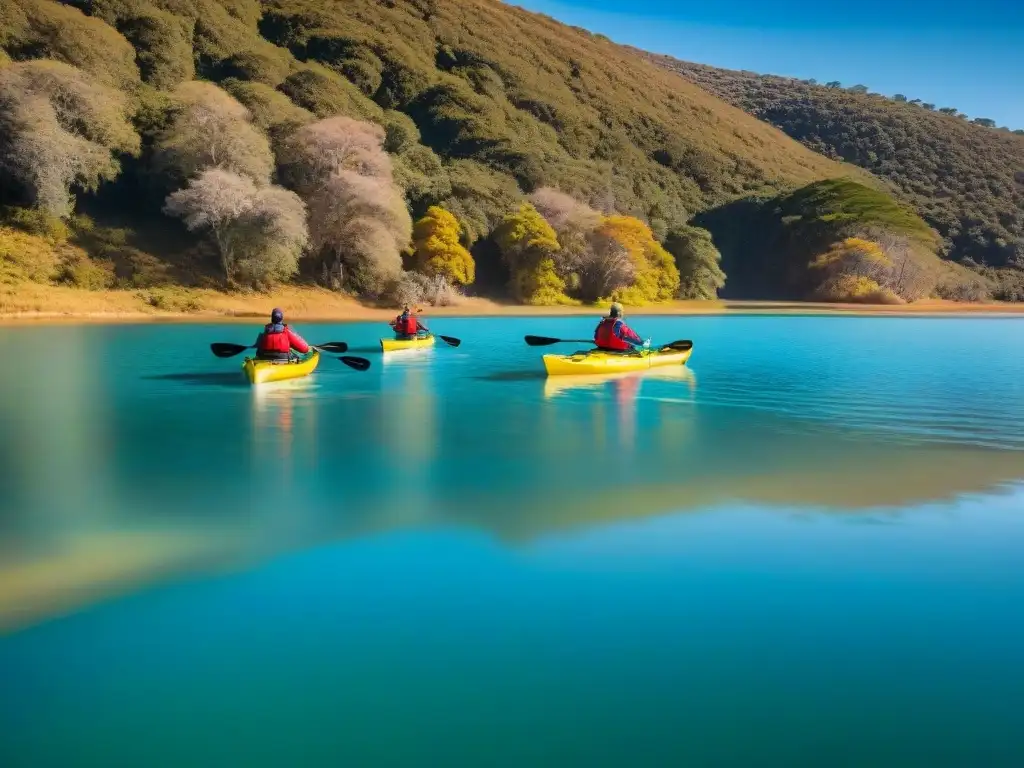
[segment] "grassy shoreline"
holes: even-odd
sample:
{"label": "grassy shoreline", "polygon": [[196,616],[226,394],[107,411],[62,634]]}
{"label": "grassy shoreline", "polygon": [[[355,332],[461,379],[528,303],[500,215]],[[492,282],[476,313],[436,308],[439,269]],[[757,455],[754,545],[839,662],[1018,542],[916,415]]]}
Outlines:
{"label": "grassy shoreline", "polygon": [[[291,322],[350,322],[388,320],[395,315],[396,309],[366,305],[350,297],[313,287],[285,287],[270,293],[230,293],[201,289],[158,289],[123,291],[89,291],[66,287],[27,284],[8,295],[0,295],[0,324],[52,323],[224,322],[229,321],[250,322],[264,318],[275,305],[283,308]],[[747,301],[682,301],[643,307],[626,307],[632,315],[782,314],[835,314],[872,316],[987,315],[1024,315],[1024,304],[988,303],[974,304],[932,300],[903,305],[828,304],[805,302]],[[424,307],[424,316],[475,317],[514,316],[588,316],[602,314],[603,308],[595,306],[562,306],[542,307],[507,304],[480,298],[467,298],[455,307]]]}

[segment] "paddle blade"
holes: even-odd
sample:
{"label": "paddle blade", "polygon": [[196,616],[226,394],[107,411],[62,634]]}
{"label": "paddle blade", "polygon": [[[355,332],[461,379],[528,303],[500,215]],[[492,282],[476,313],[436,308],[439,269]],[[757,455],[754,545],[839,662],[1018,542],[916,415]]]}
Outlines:
{"label": "paddle blade", "polygon": [[437,336],[443,341],[447,344],[453,347],[457,347],[461,345],[461,340],[457,338],[446,336]]}
{"label": "paddle blade", "polygon": [[225,343],[212,343],[210,346],[214,355],[220,358],[230,358],[252,347],[235,344]]}
{"label": "paddle blade", "polygon": [[662,347],[665,349],[671,349],[675,351],[687,351],[693,348],[693,342],[690,340],[679,340],[668,343]]}
{"label": "paddle blade", "polygon": [[547,337],[528,335],[523,338],[527,344],[531,346],[546,346],[561,343],[593,343],[593,339],[574,339],[562,339]]}
{"label": "paddle blade", "polygon": [[365,371],[370,368],[370,362],[367,358],[348,356],[344,356],[337,358],[344,364],[356,370]]}
{"label": "paddle blade", "polygon": [[342,354],[349,350],[347,343],[333,341],[322,344],[312,345],[315,348],[326,353]]}

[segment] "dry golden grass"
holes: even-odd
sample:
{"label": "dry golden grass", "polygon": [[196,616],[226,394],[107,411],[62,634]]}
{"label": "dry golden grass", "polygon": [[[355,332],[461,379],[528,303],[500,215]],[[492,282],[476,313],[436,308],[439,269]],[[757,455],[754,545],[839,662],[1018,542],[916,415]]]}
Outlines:
{"label": "dry golden grass", "polygon": [[[71,287],[23,283],[14,288],[0,284],[0,322],[44,321],[49,322],[106,322],[243,320],[247,322],[262,321],[274,306],[283,308],[291,322],[330,321],[388,321],[397,309],[369,306],[349,297],[318,288],[284,287],[269,293],[230,294],[206,289],[166,289],[91,291]],[[963,303],[939,300],[927,300],[899,306],[867,306],[863,304],[839,304],[784,302],[681,301],[635,309],[630,314],[663,316],[735,313],[764,314],[838,313],[862,315],[895,315],[1024,313],[1024,305],[997,303]],[[535,307],[500,303],[486,299],[468,298],[458,306],[423,308],[425,317],[462,316],[595,316],[604,313],[604,307],[586,306]]]}

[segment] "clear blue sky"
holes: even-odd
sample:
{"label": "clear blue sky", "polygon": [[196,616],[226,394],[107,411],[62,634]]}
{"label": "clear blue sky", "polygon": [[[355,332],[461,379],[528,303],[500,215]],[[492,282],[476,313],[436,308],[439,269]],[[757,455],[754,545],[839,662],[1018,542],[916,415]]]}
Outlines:
{"label": "clear blue sky", "polygon": [[955,107],[973,117],[986,117],[1013,128],[1024,128],[1024,0],[858,0],[852,3],[803,0],[728,0],[721,2],[686,0],[508,0],[512,3],[606,35],[615,41],[685,60],[729,68],[826,81],[838,80],[845,86],[861,84],[886,95],[899,93],[944,107]]}

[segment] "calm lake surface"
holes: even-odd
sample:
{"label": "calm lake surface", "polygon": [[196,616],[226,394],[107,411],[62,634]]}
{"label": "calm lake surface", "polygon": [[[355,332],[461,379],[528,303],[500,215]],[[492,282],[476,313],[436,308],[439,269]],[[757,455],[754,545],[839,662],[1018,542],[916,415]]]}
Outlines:
{"label": "calm lake surface", "polygon": [[430,325],[464,344],[382,356],[376,343],[385,325],[299,325],[308,341],[344,340],[373,363],[365,374],[326,358],[310,379],[252,390],[241,380],[240,359],[218,360],[207,351],[210,341],[250,343],[259,328],[240,325],[0,328],[0,766],[17,766],[856,766],[1024,766],[1024,319],[731,317],[630,318],[643,337],[695,340],[690,368],[601,381],[546,380],[539,350],[524,345],[523,334],[587,337],[597,318],[437,319]]}

